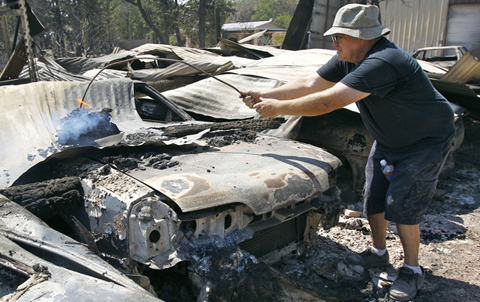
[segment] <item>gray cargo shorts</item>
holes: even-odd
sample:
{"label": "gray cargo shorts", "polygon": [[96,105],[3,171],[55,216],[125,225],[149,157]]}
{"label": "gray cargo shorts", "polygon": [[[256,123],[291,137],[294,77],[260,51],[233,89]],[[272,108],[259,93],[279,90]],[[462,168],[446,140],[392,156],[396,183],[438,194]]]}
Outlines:
{"label": "gray cargo shorts", "polygon": [[[420,223],[428,206],[432,200],[438,181],[439,175],[455,141],[451,139],[445,143],[417,147],[407,152],[388,152],[377,149],[376,141],[373,145],[365,168],[366,180],[364,191],[364,214],[368,216],[385,212],[385,219],[392,222],[408,225],[415,225]],[[393,176],[389,182],[382,173],[380,162],[384,158],[388,164],[394,165]]]}

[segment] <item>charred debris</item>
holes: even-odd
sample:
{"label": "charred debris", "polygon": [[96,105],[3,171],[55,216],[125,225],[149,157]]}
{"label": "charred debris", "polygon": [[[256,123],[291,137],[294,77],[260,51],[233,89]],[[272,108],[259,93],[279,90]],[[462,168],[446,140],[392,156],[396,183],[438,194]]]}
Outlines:
{"label": "charred debris", "polygon": [[[189,120],[179,123],[157,123],[141,120],[133,99],[125,98],[126,106],[122,106],[117,98],[124,90],[111,97],[118,105],[114,110],[104,105],[111,102],[107,99],[99,108],[79,108],[69,100],[59,106],[56,95],[69,95],[77,86],[86,87],[81,83],[73,86],[61,84],[52,92],[50,83],[28,86],[35,91],[49,89],[54,96],[38,102],[29,97],[16,99],[14,107],[30,108],[29,119],[44,123],[37,132],[38,140],[23,135],[25,128],[8,125],[7,129],[16,129],[3,142],[13,147],[31,143],[18,166],[11,166],[5,157],[2,180],[7,186],[0,190],[3,199],[14,201],[49,225],[43,225],[68,237],[67,242],[80,244],[133,280],[155,296],[162,296],[170,286],[181,287],[185,300],[243,299],[248,292],[240,286],[248,284],[252,293],[259,288],[250,279],[252,274],[264,274],[266,265],[258,261],[276,261],[293,253],[299,253],[307,247],[320,222],[326,227],[335,225],[339,214],[339,198],[334,193],[334,173],[340,163],[337,158],[319,148],[263,134],[262,131],[280,128],[282,120],[250,120],[212,123]],[[14,229],[21,221],[10,211],[2,216],[7,222],[2,228],[2,235],[38,257],[48,260],[58,253],[35,244],[39,240],[31,229]],[[273,290],[285,279],[269,267],[272,290],[267,290],[263,295],[274,301],[279,293]],[[44,263],[45,270],[51,273],[50,265],[65,266],[64,262]],[[135,84],[128,80],[119,86],[135,90]],[[92,92],[105,88],[105,82],[92,85]],[[22,274],[13,278],[18,286],[26,280]],[[183,279],[172,284],[165,274]],[[14,114],[22,125],[21,111]],[[84,274],[97,278],[96,274],[81,270]],[[9,159],[16,159],[19,154],[10,154]],[[107,84],[118,88],[115,80]],[[12,295],[18,293],[13,285]],[[44,112],[37,108],[50,108]],[[133,115],[136,123],[130,124]],[[53,281],[48,275],[43,279]]]}
{"label": "charred debris", "polygon": [[[202,50],[166,45],[146,44],[131,50],[123,50],[98,58],[54,58],[34,55],[30,34],[15,50],[2,75],[0,90],[2,106],[0,136],[1,155],[0,188],[0,239],[3,247],[0,253],[0,274],[12,280],[9,286],[0,287],[2,296],[28,301],[29,297],[53,294],[87,301],[91,293],[85,287],[101,291],[100,281],[112,285],[106,296],[127,301],[134,299],[157,301],[161,298],[206,301],[319,301],[318,295],[287,279],[268,264],[306,252],[320,227],[327,229],[338,223],[342,199],[347,191],[357,195],[363,181],[363,168],[371,140],[354,109],[345,108],[324,117],[306,118],[259,119],[254,112],[243,105],[238,91],[275,87],[318,68],[335,53],[327,50],[286,51],[273,48],[242,45],[224,39],[216,48]],[[473,97],[474,86],[444,79],[455,70],[442,73],[435,67],[424,65],[435,85],[445,89],[451,103],[457,103],[459,90],[470,95],[466,108],[476,111],[478,96]],[[462,118],[468,111],[457,106],[457,137],[463,137]],[[73,282],[59,291],[58,281],[74,277],[80,284]],[[42,30],[41,24],[34,23],[32,13],[23,25],[37,24],[37,32]]]}
{"label": "charred debris", "polygon": [[[167,299],[180,295],[183,300],[243,300],[253,297],[279,301],[293,295],[306,295],[268,265],[286,257],[303,253],[312,242],[319,224],[326,228],[336,224],[340,211],[340,199],[335,181],[340,160],[323,149],[269,133],[286,127],[285,119],[258,119],[242,102],[237,92],[221,82],[198,74],[198,68],[185,71],[186,64],[173,64],[158,72],[170,74],[167,78],[155,73],[150,84],[125,76],[130,60],[123,53],[116,58],[124,62],[119,70],[104,69],[93,71],[94,75],[72,74],[58,64],[68,65],[65,60],[35,59],[37,82],[24,71],[1,86],[4,123],[0,129],[2,150],[0,182],[1,212],[0,238],[2,242],[0,274],[12,281],[8,286],[0,286],[2,297],[26,301],[38,295],[87,300],[93,295],[87,288],[99,291],[105,282],[114,284],[103,295],[112,299],[131,301],[133,294],[143,301]],[[177,72],[197,79],[210,93],[194,91],[197,96],[190,96],[180,91],[168,97],[154,89],[166,81],[171,82]],[[198,56],[207,56],[209,63],[201,67],[208,70],[227,70],[233,68],[232,61],[206,51],[198,51]],[[278,80],[262,80],[255,77],[237,85],[244,86],[252,82],[268,86],[278,85]],[[257,284],[251,279],[268,276],[268,284]],[[212,101],[203,96],[213,93],[222,97]],[[58,286],[62,279],[74,280],[64,286]],[[12,70],[7,68],[6,74],[12,75]],[[146,58],[154,66],[156,61]]]}

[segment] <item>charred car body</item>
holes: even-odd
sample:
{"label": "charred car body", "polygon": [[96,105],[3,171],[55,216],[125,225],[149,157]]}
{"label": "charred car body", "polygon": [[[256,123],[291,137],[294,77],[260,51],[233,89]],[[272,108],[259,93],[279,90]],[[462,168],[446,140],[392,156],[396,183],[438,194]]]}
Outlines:
{"label": "charred car body", "polygon": [[[4,196],[27,207],[32,204],[41,209],[42,205],[49,210],[45,220],[75,239],[88,245],[90,249],[127,274],[137,273],[138,264],[157,269],[169,268],[180,262],[192,260],[197,246],[206,243],[205,238],[231,242],[257,257],[270,261],[301,251],[315,235],[319,222],[326,227],[335,225],[339,215],[339,200],[332,189],[339,160],[322,149],[302,143],[260,134],[258,128],[278,127],[273,120],[255,120],[228,124],[195,122],[189,115],[144,83],[124,80],[95,81],[87,90],[87,82],[41,82],[24,85],[0,87],[1,98],[6,110],[2,114],[2,172],[0,176],[1,192]],[[36,197],[25,198],[27,188],[56,179],[77,179],[81,184],[77,194],[80,198],[69,198],[69,194],[45,197],[46,188]],[[16,229],[6,226],[0,232],[15,242]],[[75,102],[87,91],[86,102]],[[10,225],[16,225],[16,217],[7,217]]]}

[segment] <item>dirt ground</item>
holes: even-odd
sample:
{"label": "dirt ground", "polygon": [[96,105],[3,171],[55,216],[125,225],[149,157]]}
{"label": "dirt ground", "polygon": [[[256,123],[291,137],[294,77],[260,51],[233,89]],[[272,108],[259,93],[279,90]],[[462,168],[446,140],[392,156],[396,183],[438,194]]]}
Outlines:
{"label": "dirt ground", "polygon": [[[480,158],[477,154],[480,144],[480,122],[468,116],[465,120],[465,141],[455,153],[448,172],[439,183],[435,198],[421,226],[420,264],[424,267],[427,273],[425,282],[414,301],[480,301]],[[391,267],[364,271],[362,267],[351,266],[349,258],[354,254],[362,251],[370,245],[369,226],[366,219],[342,216],[338,225],[330,230],[320,229],[314,245],[306,255],[284,261],[273,266],[292,281],[313,292],[319,301],[386,301],[385,294],[391,282],[383,281],[387,276],[394,277],[397,269],[403,262],[403,253],[400,241],[393,224],[389,228],[387,244],[391,260]],[[353,210],[362,210],[361,202],[344,205]]]}

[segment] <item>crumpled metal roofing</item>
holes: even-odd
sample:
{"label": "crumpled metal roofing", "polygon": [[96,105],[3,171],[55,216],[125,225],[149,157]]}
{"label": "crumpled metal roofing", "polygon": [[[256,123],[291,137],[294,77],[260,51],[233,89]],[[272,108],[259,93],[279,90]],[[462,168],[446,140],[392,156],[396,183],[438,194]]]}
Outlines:
{"label": "crumpled metal roofing", "polygon": [[88,71],[93,69],[102,68],[110,64],[115,61],[121,61],[129,58],[133,58],[136,53],[128,52],[121,52],[123,53],[104,55],[106,56],[92,58],[74,57],[68,57],[56,58],[55,61],[60,65],[70,72],[76,74],[82,74]]}
{"label": "crumpled metal roofing", "polygon": [[[241,91],[258,90],[267,90],[284,84],[299,77],[313,73],[333,56],[336,52],[327,50],[311,50],[292,51],[284,50],[276,56],[253,61],[244,68],[230,70],[223,74],[216,76],[220,79],[233,85]],[[219,119],[244,119],[253,117],[257,115],[255,110],[250,109],[244,105],[237,92],[212,78],[208,78],[183,87],[163,92],[165,96],[187,111]]]}
{"label": "crumpled metal roofing", "polygon": [[459,61],[457,61],[455,65],[451,67],[445,75],[441,77],[441,80],[446,81],[457,83],[468,84],[480,84],[480,63],[478,58],[473,55],[469,52],[461,57]]}
{"label": "crumpled metal roofing", "polygon": [[[37,69],[36,68],[37,79],[40,81],[78,81],[89,80],[89,78],[85,76],[69,72],[64,68],[52,59],[47,57],[43,57],[35,62]],[[19,78],[30,78],[28,66],[25,66],[19,76]]]}
{"label": "crumpled metal roofing", "polygon": [[196,75],[197,74],[215,74],[222,73],[230,69],[234,69],[235,67],[231,61],[217,62],[202,57],[195,60],[188,59],[173,64],[165,68],[146,69],[138,70],[133,72],[133,78],[147,82],[152,82],[172,77]]}
{"label": "crumpled metal roofing", "polygon": [[[82,244],[54,230],[24,208],[0,195],[0,248],[0,255],[9,257],[1,260],[11,265],[10,267],[29,274],[29,282],[24,282],[22,288],[25,292],[16,296],[15,301],[32,301],[36,300],[55,301],[59,300],[92,301],[98,298],[98,293],[102,292],[102,298],[107,300],[122,301],[138,300],[143,301],[162,301],[145,290],[133,281],[96,255]],[[44,251],[48,254],[61,260],[50,262],[35,255],[24,246],[30,246]],[[36,283],[34,266],[44,267],[50,275],[48,277]],[[57,264],[62,260],[78,269],[68,269]],[[4,296],[5,301],[12,297]]]}
{"label": "crumpled metal roofing", "polygon": [[[238,93],[230,87],[212,78],[208,78],[176,89],[166,91],[162,93],[163,95],[186,111],[220,119],[246,119],[256,116],[256,111],[247,107],[243,102]],[[279,80],[273,79],[231,74],[221,74],[216,77],[234,86],[239,90],[247,91],[251,89],[265,90],[276,87],[282,84]]]}
{"label": "crumpled metal roofing", "polygon": [[[30,168],[52,155],[67,147],[58,143],[57,134],[61,125],[60,121],[80,106],[76,100],[81,99],[85,92],[88,82],[38,82],[16,86],[0,86],[0,106],[4,109],[0,111],[0,119],[2,123],[0,130],[0,187],[5,187],[10,185],[22,174]],[[120,130],[128,132],[146,125],[136,112],[133,94],[133,82],[127,79],[123,80],[118,79],[114,81],[102,81],[94,82],[88,91],[84,100],[92,106],[102,108],[111,108],[112,122],[116,124]]]}
{"label": "crumpled metal roofing", "polygon": [[237,68],[243,67],[253,60],[245,58],[232,56],[226,57],[215,54],[210,51],[194,48],[182,47],[169,45],[157,44],[146,44],[130,50],[138,54],[163,54],[167,56],[167,58],[174,58],[186,60],[194,60],[209,61],[214,62],[218,65],[222,65],[228,62],[231,62]]}

